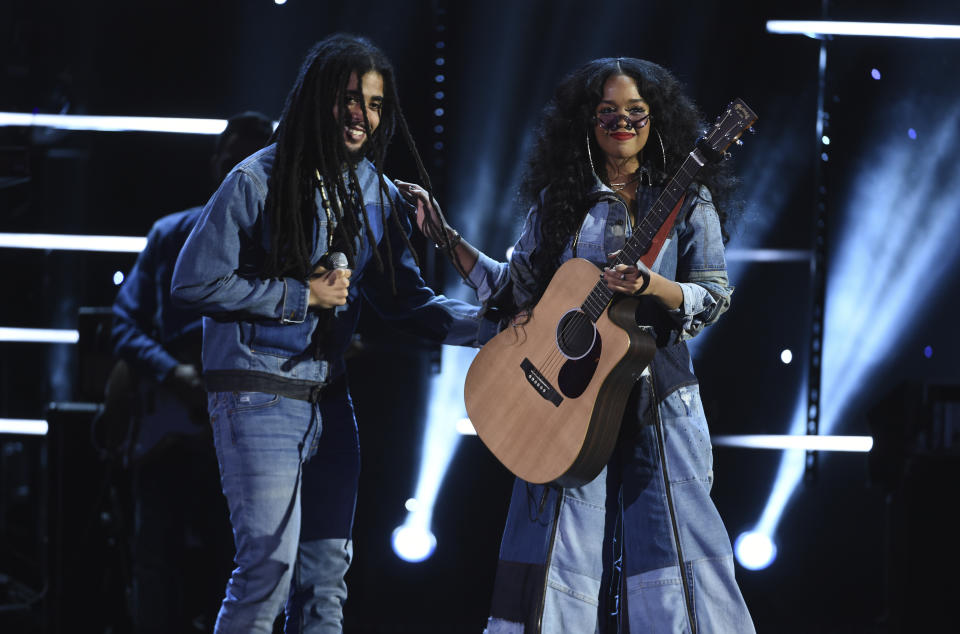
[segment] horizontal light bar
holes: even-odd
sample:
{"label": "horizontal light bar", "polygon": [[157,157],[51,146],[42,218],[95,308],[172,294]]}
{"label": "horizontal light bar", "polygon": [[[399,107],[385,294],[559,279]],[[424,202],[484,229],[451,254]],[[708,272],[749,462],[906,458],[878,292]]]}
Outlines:
{"label": "horizontal light bar", "polygon": [[0,418],[0,434],[6,433],[10,434],[45,435],[48,433],[48,422],[45,420],[23,419],[10,419]]}
{"label": "horizontal light bar", "polygon": [[139,253],[146,246],[146,237],[81,235],[55,234],[32,234],[0,233],[0,248],[42,249],[47,250],[70,250],[104,252],[120,252]]}
{"label": "horizontal light bar", "polygon": [[0,341],[7,342],[55,343],[63,343],[74,344],[79,341],[79,330],[59,329],[23,328],[5,327],[0,327]]}
{"label": "horizontal light bar", "polygon": [[227,121],[223,119],[106,116],[69,115],[61,114],[42,114],[7,112],[0,112],[0,126],[43,127],[68,130],[103,131],[122,132],[126,131],[149,132],[161,132],[217,135],[225,130]]}
{"label": "horizontal light bar", "polygon": [[870,436],[783,435],[726,435],[713,437],[712,441],[715,446],[761,449],[824,451],[869,452],[872,448],[874,439]]}
{"label": "horizontal light bar", "polygon": [[813,37],[820,35],[841,35],[895,37],[933,39],[960,39],[960,25],[862,22],[771,20],[766,23],[767,32],[779,34],[801,34]]}
{"label": "horizontal light bar", "polygon": [[725,255],[726,261],[747,261],[764,262],[787,261],[809,261],[812,255],[810,250],[768,249],[731,249],[726,251]]}

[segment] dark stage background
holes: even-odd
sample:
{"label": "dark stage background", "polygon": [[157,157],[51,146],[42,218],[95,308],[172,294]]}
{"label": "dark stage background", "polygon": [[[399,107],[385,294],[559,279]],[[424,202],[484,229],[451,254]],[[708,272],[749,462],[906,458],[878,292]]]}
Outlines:
{"label": "dark stage background", "polygon": [[[960,54],[957,41],[838,38],[828,43],[826,101],[829,147],[816,137],[819,40],[766,33],[766,19],[821,19],[820,2],[506,2],[304,1],[80,3],[10,0],[0,8],[0,111],[217,118],[252,108],[276,118],[305,53],[314,41],[340,30],[368,35],[386,51],[397,67],[402,104],[451,223],[487,252],[500,258],[516,235],[523,212],[513,201],[524,155],[539,111],[562,75],[583,61],[602,56],[642,56],[669,67],[683,80],[709,120],[737,95],[759,112],[758,133],[733,152],[745,206],[728,249],[812,249],[816,204],[827,204],[827,316],[824,335],[824,406],[833,434],[878,435],[874,453],[821,453],[816,481],[799,484],[776,525],[777,559],[763,571],[738,568],[738,578],[760,632],[937,632],[958,589],[950,566],[960,563],[951,522],[958,478],[956,337],[958,196],[956,77]],[[100,462],[89,441],[89,411],[69,404],[99,401],[94,332],[82,332],[80,345],[0,342],[0,417],[51,420],[47,438],[0,434],[0,631],[125,631],[128,626],[122,590],[129,563],[123,544],[125,473]],[[408,340],[366,314],[361,328],[366,348],[351,361],[351,380],[360,428],[363,463],[346,621],[347,632],[480,633],[485,620],[511,479],[473,436],[460,442],[434,508],[435,555],[422,564],[404,563],[393,554],[389,540],[416,485],[429,383],[441,365],[439,351]],[[215,188],[206,175],[214,137],[188,134],[71,132],[41,128],[0,127],[0,232],[144,236],[155,218],[205,201]],[[810,263],[730,260],[736,289],[732,310],[693,349],[713,434],[784,434],[794,429],[806,381],[812,305]],[[3,289],[0,326],[76,329],[81,307],[109,307],[116,292],[112,275],[133,265],[135,255],[0,248]],[[757,524],[781,467],[782,451],[716,448],[714,498],[733,538]],[[831,19],[955,24],[959,17],[954,0],[864,3],[843,0],[826,5]],[[417,171],[399,141],[388,166],[391,177],[414,179]],[[456,295],[465,291],[424,248],[432,282]],[[792,364],[779,360],[785,347],[795,352]]]}

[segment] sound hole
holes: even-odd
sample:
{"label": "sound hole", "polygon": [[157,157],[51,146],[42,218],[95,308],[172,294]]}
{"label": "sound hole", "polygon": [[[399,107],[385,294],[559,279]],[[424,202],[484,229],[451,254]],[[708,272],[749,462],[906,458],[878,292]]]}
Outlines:
{"label": "sound hole", "polygon": [[568,358],[574,360],[582,358],[589,353],[593,346],[596,336],[596,331],[593,322],[581,310],[573,309],[564,314],[558,324],[556,334],[558,349]]}

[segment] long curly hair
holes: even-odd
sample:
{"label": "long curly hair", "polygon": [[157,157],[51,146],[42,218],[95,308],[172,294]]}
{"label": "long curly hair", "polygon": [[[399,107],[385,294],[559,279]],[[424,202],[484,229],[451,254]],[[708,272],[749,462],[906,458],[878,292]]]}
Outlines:
{"label": "long curly hair", "polygon": [[[382,226],[387,229],[384,200],[389,194],[383,170],[386,152],[395,132],[400,131],[416,164],[421,182],[430,191],[430,181],[400,108],[393,67],[385,55],[366,38],[336,33],[317,43],[308,54],[287,97],[279,124],[272,138],[277,144],[275,164],[269,178],[265,209],[271,224],[271,245],[263,271],[265,277],[292,276],[305,279],[312,271],[313,225],[317,213],[316,194],[318,186],[323,186],[337,224],[332,250],[344,252],[352,268],[357,256],[355,244],[363,226],[370,244],[376,244],[369,224],[363,217],[365,207],[354,166],[359,157],[372,160],[377,172]],[[379,125],[368,138],[363,157],[352,156],[345,145],[342,132],[348,121],[347,86],[352,73],[359,79],[372,70],[383,77],[384,93]],[[417,256],[395,210],[391,215],[394,225],[415,260]],[[393,279],[391,241],[386,239],[387,262]],[[378,268],[382,271],[384,267],[378,248],[372,251]],[[363,108],[364,122],[369,127],[368,112]],[[323,184],[317,182],[318,171]],[[337,105],[337,117],[332,116]]]}
{"label": "long curly hair", "polygon": [[[529,156],[520,189],[520,201],[527,208],[535,204],[540,206],[540,240],[531,258],[537,276],[535,297],[518,311],[530,308],[538,301],[559,264],[560,256],[582,222],[585,214],[594,201],[589,195],[596,185],[585,145],[589,142],[598,177],[609,185],[604,154],[593,135],[595,108],[602,98],[605,82],[613,75],[627,75],[635,80],[640,94],[650,107],[652,128],[641,158],[656,185],[663,185],[679,168],[706,126],[697,107],[684,92],[680,82],[667,70],[654,62],[633,58],[602,58],[588,62],[565,77],[544,109],[536,134],[536,143]],[[719,214],[725,243],[728,239],[726,228],[731,194],[735,180],[727,167],[723,164],[705,166],[696,179],[709,187]],[[663,142],[665,156],[656,137],[658,132]]]}

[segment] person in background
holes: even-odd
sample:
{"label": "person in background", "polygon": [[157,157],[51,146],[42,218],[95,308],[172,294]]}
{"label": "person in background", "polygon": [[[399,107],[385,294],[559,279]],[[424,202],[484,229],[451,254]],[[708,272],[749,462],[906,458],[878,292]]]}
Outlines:
{"label": "person in background", "polygon": [[[227,510],[216,480],[217,464],[206,409],[206,395],[201,382],[201,317],[197,312],[173,305],[169,286],[178,254],[203,209],[198,206],[162,217],[150,229],[145,246],[118,293],[113,306],[112,346],[115,357],[120,360],[114,370],[111,393],[131,394],[126,418],[124,454],[132,473],[131,491],[133,500],[131,613],[136,633],[210,631],[234,555]],[[211,155],[211,176],[218,184],[235,164],[264,146],[274,130],[270,119],[257,112],[243,112],[230,118]],[[115,382],[123,375],[125,388]]]}

